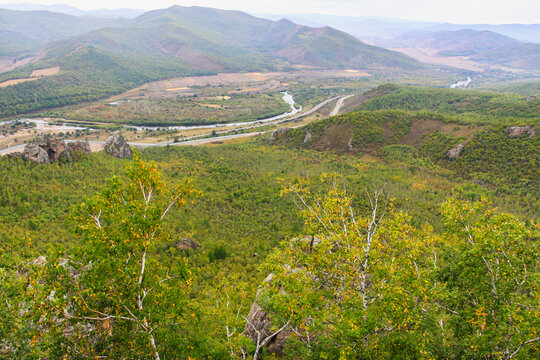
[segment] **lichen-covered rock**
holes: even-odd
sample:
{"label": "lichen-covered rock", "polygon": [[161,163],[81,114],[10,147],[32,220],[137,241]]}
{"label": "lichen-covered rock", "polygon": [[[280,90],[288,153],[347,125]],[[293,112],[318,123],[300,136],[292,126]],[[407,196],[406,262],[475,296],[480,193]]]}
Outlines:
{"label": "lichen-covered rock", "polygon": [[447,152],[447,157],[452,160],[458,159],[460,156],[465,146],[465,144],[461,143],[455,146]]}
{"label": "lichen-covered rock", "polygon": [[70,159],[70,152],[64,140],[56,139],[47,139],[41,135],[35,140],[27,144],[23,152],[23,156],[25,159],[33,161],[40,164],[48,164],[63,159]]}
{"label": "lichen-covered rock", "polygon": [[[258,339],[262,341],[273,334],[271,327],[272,323],[269,314],[261,308],[258,302],[261,295],[261,289],[257,293],[255,302],[252,305],[249,313],[246,319],[246,323],[244,331],[245,335],[256,343]],[[286,328],[273,336],[264,346],[267,352],[279,355],[283,354],[283,352],[286,343],[292,332],[290,328]],[[264,281],[266,283],[272,282],[274,276],[271,272]]]}
{"label": "lichen-covered rock", "polygon": [[175,242],[167,247],[166,249],[175,248],[176,248],[182,251],[185,251],[190,249],[195,250],[201,247],[201,245],[193,239],[189,238],[185,238]]}
{"label": "lichen-covered rock", "polygon": [[269,140],[270,143],[274,142],[278,137],[286,133],[292,129],[290,128],[279,128],[274,131],[273,132],[270,137]]}
{"label": "lichen-covered rock", "polygon": [[91,152],[90,144],[89,144],[88,140],[84,141],[76,141],[70,142],[66,145],[68,145],[68,149],[72,152],[79,151],[86,154],[90,154]]}
{"label": "lichen-covered rock", "polygon": [[48,139],[40,135],[36,140],[28,143],[25,147],[22,156],[26,159],[41,164],[49,164],[53,162],[65,160],[70,161],[72,160],[71,153],[74,151],[81,151],[84,153],[91,153],[88,141],[82,142],[79,141],[67,143],[63,140],[59,139]]}
{"label": "lichen-covered rock", "polygon": [[50,159],[48,153],[37,143],[28,143],[25,147],[23,153],[23,158],[35,162],[39,164],[50,164]]}
{"label": "lichen-covered rock", "polygon": [[117,158],[126,158],[132,156],[133,152],[131,148],[119,131],[115,131],[109,136],[105,142],[105,149],[107,153]]}
{"label": "lichen-covered rock", "polygon": [[529,134],[529,137],[533,138],[536,134],[536,131],[533,126],[513,126],[506,129],[508,132],[510,137],[517,137],[521,136],[525,134]]}

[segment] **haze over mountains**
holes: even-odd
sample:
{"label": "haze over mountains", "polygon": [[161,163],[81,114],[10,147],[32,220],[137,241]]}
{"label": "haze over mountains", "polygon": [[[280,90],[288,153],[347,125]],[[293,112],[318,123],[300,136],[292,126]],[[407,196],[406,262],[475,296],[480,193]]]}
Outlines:
{"label": "haze over mountains", "polygon": [[394,38],[411,32],[420,31],[426,32],[449,31],[454,31],[468,29],[481,31],[487,30],[501,34],[525,42],[535,42],[540,43],[540,23],[534,24],[502,24],[498,25],[490,24],[458,24],[386,18],[382,17],[364,17],[342,16],[315,14],[264,14],[263,17],[275,20],[285,17],[303,25],[316,26],[327,25],[346,32],[361,39],[376,43],[377,41]]}
{"label": "haze over mountains", "polygon": [[101,9],[85,11],[69,5],[61,4],[47,5],[41,4],[25,3],[17,4],[0,4],[0,8],[13,10],[32,11],[38,10],[62,13],[74,16],[98,17],[107,18],[133,18],[138,16],[145,12],[145,10],[137,9]]}
{"label": "haze over mountains", "polygon": [[30,50],[34,50],[50,41],[57,40],[89,32],[96,29],[106,26],[120,25],[123,20],[91,17],[79,17],[62,13],[51,12],[47,11],[21,11],[0,9],[0,41],[3,45],[0,49],[0,56],[5,55],[15,55],[21,52]]}
{"label": "haze over mountains", "polygon": [[479,63],[502,65],[513,68],[536,70],[540,68],[540,43],[525,43],[509,37],[487,30],[482,31],[466,29],[464,30],[428,32],[422,31],[413,32],[402,35],[390,40],[381,41],[377,44],[390,48],[407,48],[430,49],[436,50],[438,55],[445,57],[465,57]]}
{"label": "haze over mountains", "polygon": [[[28,37],[28,47],[52,40],[62,40],[49,45],[46,52],[59,53],[59,48],[75,48],[81,45],[90,46],[115,53],[144,54],[148,56],[165,56],[175,58],[198,69],[209,70],[236,70],[249,60],[250,66],[274,67],[277,59],[303,65],[338,67],[374,67],[380,66],[401,67],[415,67],[420,66],[411,59],[399,54],[368,45],[349,35],[328,27],[314,28],[299,26],[287,20],[275,22],[254,17],[243,12],[194,7],[189,8],[175,6],[166,9],[150,11],[132,20],[106,19],[87,17],[74,17],[70,15],[37,11],[24,12],[8,10],[0,10],[1,30],[15,32],[22,38]],[[7,42],[12,34],[3,37]]]}

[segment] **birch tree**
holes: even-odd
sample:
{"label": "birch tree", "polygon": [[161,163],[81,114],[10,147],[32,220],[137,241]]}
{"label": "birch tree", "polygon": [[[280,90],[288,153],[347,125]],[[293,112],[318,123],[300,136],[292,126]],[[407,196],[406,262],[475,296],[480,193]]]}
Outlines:
{"label": "birch tree", "polygon": [[184,206],[191,196],[198,194],[188,180],[171,191],[167,188],[155,163],[146,163],[136,153],[134,159],[126,166],[129,182],[125,183],[118,177],[112,178],[104,191],[92,198],[88,199],[74,210],[72,219],[80,241],[73,257],[62,261],[52,260],[48,262],[45,281],[48,290],[41,302],[42,314],[39,321],[48,329],[58,328],[52,348],[70,358],[116,358],[161,359],[161,350],[165,349],[175,326],[179,325],[186,300],[185,291],[190,285],[189,272],[183,259],[168,261],[156,257],[157,247],[169,237],[163,230],[162,222],[174,207]]}
{"label": "birch tree", "polygon": [[538,241],[539,235],[538,228],[528,228],[522,223],[510,215],[498,212],[486,201],[470,202],[452,199],[443,204],[443,218],[448,230],[447,235],[447,249],[445,253],[445,266],[439,271],[438,280],[446,286],[446,296],[442,302],[449,316],[448,327],[452,329],[456,348],[454,352],[464,358],[525,359],[535,358],[540,352],[540,293],[539,264],[540,254]]}
{"label": "birch tree", "polygon": [[[429,310],[427,295],[430,285],[427,273],[434,265],[433,247],[434,239],[431,235],[431,229],[416,230],[409,225],[410,219],[407,215],[394,209],[386,200],[382,189],[364,192],[369,211],[358,215],[353,197],[348,195],[344,184],[335,175],[321,178],[328,184],[329,190],[325,193],[311,193],[309,188],[289,184],[284,187],[284,194],[290,195],[300,209],[305,221],[305,232],[309,235],[286,242],[270,261],[269,270],[275,274],[275,278],[267,287],[265,308],[272,312],[273,320],[279,323],[290,321],[290,325],[299,340],[306,344],[314,358],[325,356],[347,358],[361,354],[378,357],[392,356],[387,343],[418,358],[423,356],[423,340],[421,334],[413,341],[403,340],[420,327],[423,313]],[[409,343],[415,343],[414,348],[408,348]]]}

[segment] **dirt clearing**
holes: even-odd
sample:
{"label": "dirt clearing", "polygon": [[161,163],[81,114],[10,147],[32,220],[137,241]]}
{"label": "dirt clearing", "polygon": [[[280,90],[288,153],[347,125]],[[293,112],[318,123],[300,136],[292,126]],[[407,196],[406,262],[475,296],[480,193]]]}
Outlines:
{"label": "dirt clearing", "polygon": [[31,77],[40,77],[56,75],[59,72],[60,68],[60,67],[56,66],[58,67],[54,67],[43,69],[35,70],[31,73]]}

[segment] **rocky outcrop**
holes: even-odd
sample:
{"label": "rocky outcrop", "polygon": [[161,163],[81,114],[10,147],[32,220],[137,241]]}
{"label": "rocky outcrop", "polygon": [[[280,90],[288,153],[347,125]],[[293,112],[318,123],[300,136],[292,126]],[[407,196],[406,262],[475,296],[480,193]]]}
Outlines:
{"label": "rocky outcrop", "polygon": [[309,142],[309,140],[310,142],[312,138],[312,134],[308,131],[306,131],[306,135],[303,141],[304,144]]}
{"label": "rocky outcrop", "polygon": [[521,136],[525,134],[528,134],[530,138],[536,136],[536,131],[533,126],[514,126],[506,129],[508,132],[510,137],[517,137]]}
{"label": "rocky outcrop", "polygon": [[28,160],[35,162],[39,164],[50,164],[50,159],[47,152],[37,143],[28,143],[25,147],[23,153],[23,157]]}
{"label": "rocky outcrop", "polygon": [[201,245],[194,240],[190,238],[185,238],[178,241],[177,241],[170,245],[166,247],[166,251],[167,250],[171,248],[175,248],[182,251],[186,251],[190,249],[195,250],[201,247]]}
{"label": "rocky outcrop", "polygon": [[272,143],[280,136],[288,132],[288,131],[293,130],[290,128],[279,128],[272,132],[272,133],[269,139],[269,142]]}
{"label": "rocky outcrop", "polygon": [[352,152],[354,149],[353,143],[353,139],[352,136],[348,142],[347,147],[348,145],[348,150]]}
{"label": "rocky outcrop", "polygon": [[[268,341],[263,346],[267,352],[279,355],[283,354],[287,340],[295,334],[289,326],[282,326],[285,324],[278,324],[281,328],[276,332],[271,332],[272,324],[272,320],[270,316],[259,304],[265,287],[261,287],[257,292],[255,300],[246,319],[246,324],[244,330],[244,334],[254,342],[257,347],[258,340],[260,344],[266,340]],[[311,235],[307,236],[302,236],[291,239],[291,242],[301,242],[308,246],[304,249],[309,253],[324,240],[321,237]],[[284,265],[285,270],[290,273],[297,274],[303,270],[300,268],[292,268],[288,265]],[[268,284],[274,281],[275,274],[270,273],[263,282]],[[285,294],[285,290],[280,285],[280,291]],[[306,318],[306,322],[311,320]]]}
{"label": "rocky outcrop", "polygon": [[85,153],[90,153],[90,147],[87,141],[85,142],[75,142],[67,143],[63,140],[57,139],[47,139],[41,136],[26,145],[23,152],[23,157],[28,160],[33,161],[39,164],[49,164],[56,161],[65,160],[72,161],[71,153],[74,151],[81,151]]}
{"label": "rocky outcrop", "polygon": [[455,146],[447,152],[447,157],[452,160],[455,160],[459,158],[465,146],[465,144],[463,143],[461,143]]}
{"label": "rocky outcrop", "polygon": [[67,144],[70,151],[71,152],[79,151],[86,154],[90,154],[91,152],[90,144],[89,144],[88,140],[84,141],[78,141],[70,142]]}
{"label": "rocky outcrop", "polygon": [[[256,345],[258,340],[261,344],[265,339],[267,341],[264,347],[268,353],[271,353],[279,355],[283,354],[286,342],[291,335],[292,331],[288,328],[283,329],[274,335],[270,328],[272,323],[269,314],[260,307],[258,303],[261,293],[261,289],[257,293],[255,302],[252,305],[249,313],[246,319],[246,323],[244,333],[247,337],[254,341]],[[266,283],[270,283],[273,279],[275,275],[271,274],[263,281]]]}
{"label": "rocky outcrop", "polygon": [[105,149],[107,153],[117,158],[126,158],[132,156],[133,152],[131,148],[122,135],[120,131],[116,131],[109,136],[105,142]]}

